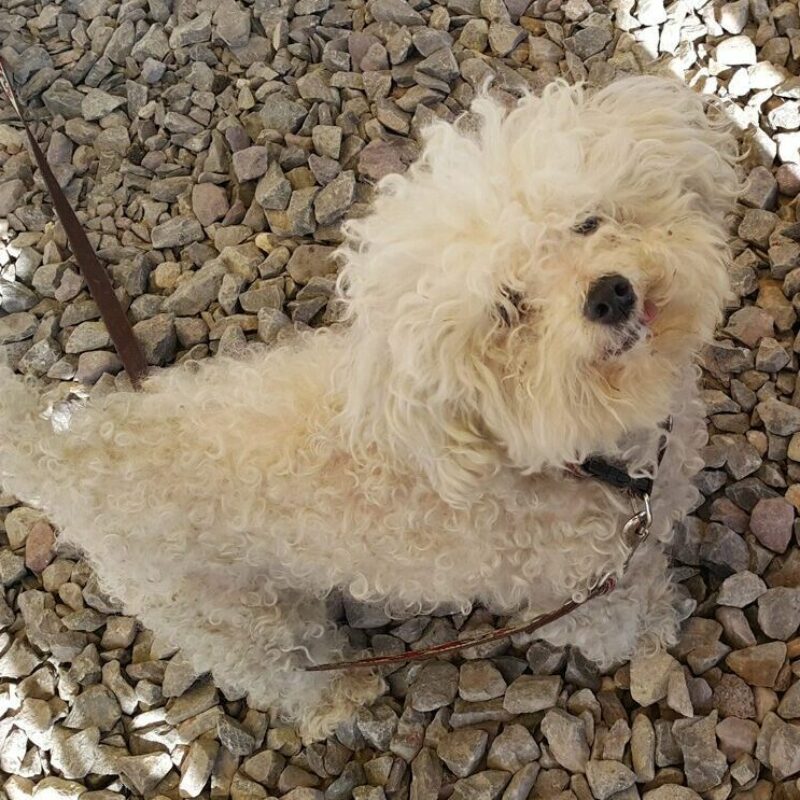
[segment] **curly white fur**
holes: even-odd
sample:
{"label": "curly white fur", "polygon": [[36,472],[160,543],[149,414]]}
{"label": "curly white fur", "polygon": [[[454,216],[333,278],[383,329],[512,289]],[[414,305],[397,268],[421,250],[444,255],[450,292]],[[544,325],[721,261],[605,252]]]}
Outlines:
{"label": "curly white fur", "polygon": [[[690,365],[695,351],[711,336],[727,286],[723,215],[736,191],[731,138],[707,120],[699,97],[675,83],[634,77],[592,94],[557,83],[508,112],[486,96],[458,125],[437,124],[428,131],[423,157],[404,175],[384,179],[371,215],[347,223],[340,284],[351,325],[301,335],[293,342],[242,361],[216,359],[195,369],[174,367],[151,377],[140,394],[119,392],[75,410],[61,434],[39,414],[39,393],[6,370],[0,371],[0,475],[8,490],[48,512],[66,540],[85,550],[106,588],[149,626],[181,647],[199,670],[211,669],[220,685],[280,709],[314,737],[381,692],[381,678],[372,674],[308,674],[297,668],[346,654],[344,638],[326,613],[326,597],[337,588],[396,610],[424,612],[446,602],[466,611],[476,600],[504,613],[547,611],[625,560],[619,529],[631,511],[626,497],[602,484],[566,476],[562,467],[595,452],[622,454],[644,471],[651,466],[657,425],[671,412],[680,416],[654,496],[658,540],[668,540],[672,523],[695,503],[689,479],[700,465],[694,454],[703,433]],[[672,641],[679,616],[663,556],[655,543],[637,556],[621,588],[544,631],[551,641],[572,643],[603,665],[628,657],[639,647]],[[582,308],[591,282],[609,272],[622,274],[659,312],[649,331],[627,352],[614,355],[616,333],[586,319]],[[596,232],[582,236],[572,228],[591,214],[602,220]]]}

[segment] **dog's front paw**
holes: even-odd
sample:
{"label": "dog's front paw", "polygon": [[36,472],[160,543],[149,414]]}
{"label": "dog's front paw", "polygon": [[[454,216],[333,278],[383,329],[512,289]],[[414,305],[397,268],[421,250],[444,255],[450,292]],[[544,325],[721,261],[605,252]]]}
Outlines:
{"label": "dog's front paw", "polygon": [[295,722],[298,732],[306,745],[324,739],[331,734],[340,723],[350,720],[362,707],[368,706],[387,691],[387,684],[378,673],[370,669],[355,669],[336,673],[328,687],[324,689],[319,701],[309,708]]}

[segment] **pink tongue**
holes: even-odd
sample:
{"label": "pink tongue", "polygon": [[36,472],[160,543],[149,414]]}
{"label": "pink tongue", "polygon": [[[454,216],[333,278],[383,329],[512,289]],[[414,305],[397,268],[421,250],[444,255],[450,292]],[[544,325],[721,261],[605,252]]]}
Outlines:
{"label": "pink tongue", "polygon": [[649,300],[645,300],[643,307],[643,320],[646,324],[650,324],[656,317],[658,313],[658,309],[654,303]]}

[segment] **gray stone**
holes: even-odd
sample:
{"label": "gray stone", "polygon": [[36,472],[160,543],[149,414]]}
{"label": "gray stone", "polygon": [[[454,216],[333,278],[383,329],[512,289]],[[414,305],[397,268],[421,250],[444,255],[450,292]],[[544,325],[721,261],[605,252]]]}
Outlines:
{"label": "gray stone", "polygon": [[503,707],[512,714],[531,713],[555,707],[561,688],[561,678],[557,676],[548,676],[538,677],[523,675],[516,679],[508,688],[505,695]]}
{"label": "gray stone", "polygon": [[451,49],[440,49],[416,65],[416,73],[424,76],[428,76],[442,82],[449,83],[453,82],[459,75],[459,68]]}
{"label": "gray stone", "polygon": [[259,113],[264,127],[282,134],[293,133],[297,130],[308,112],[306,108],[298,102],[291,100],[282,94],[276,93],[267,98],[262,109]]}
{"label": "gray stone", "polygon": [[750,38],[744,35],[739,35],[724,39],[717,45],[715,57],[719,63],[726,66],[749,65],[756,63],[756,50],[755,46]]}
{"label": "gray stone", "polygon": [[209,781],[219,747],[217,742],[200,737],[191,744],[181,765],[181,776],[179,786],[182,797],[197,797]]}
{"label": "gray stone", "polygon": [[766,337],[762,339],[756,354],[756,369],[763,372],[776,373],[783,369],[790,362],[790,355],[776,340],[770,337]]}
{"label": "gray stone", "polygon": [[800,192],[800,164],[792,163],[787,163],[779,166],[775,173],[776,180],[778,185],[779,191],[783,194],[793,198]]}
{"label": "gray stone", "polygon": [[217,735],[222,745],[231,753],[235,756],[247,756],[251,754],[255,748],[255,740],[252,734],[248,731],[240,724],[226,715],[221,715],[217,722]]}
{"label": "gray stone", "polygon": [[544,641],[535,641],[531,645],[526,654],[527,660],[534,675],[553,674],[560,672],[565,666],[567,659],[567,650],[563,647],[556,647]]}
{"label": "gray stone", "polygon": [[547,740],[551,755],[562,766],[570,772],[584,772],[590,754],[585,728],[581,720],[560,709],[551,709],[546,714],[541,723],[541,730]]}
{"label": "gray stone", "polygon": [[502,696],[506,689],[506,683],[501,673],[488,661],[468,661],[461,665],[459,676],[459,695],[466,701],[483,701]]}
{"label": "gray stone", "polygon": [[108,115],[113,111],[126,103],[126,98],[112,95],[99,89],[91,89],[83,98],[81,104],[81,115],[85,121],[91,121],[100,119]]}
{"label": "gray stone", "polygon": [[151,235],[151,240],[153,247],[160,249],[164,248],[181,247],[203,240],[204,234],[201,225],[197,220],[190,217],[175,217],[153,228]]}
{"label": "gray stone", "polygon": [[438,745],[437,752],[440,758],[456,777],[465,778],[475,770],[485,753],[488,740],[488,735],[485,730],[465,728],[448,733]]}
{"label": "gray stone", "polygon": [[502,796],[502,800],[527,800],[531,795],[532,790],[540,770],[540,765],[536,762],[527,764],[514,774],[508,784]]}
{"label": "gray stone", "polygon": [[313,201],[319,190],[313,186],[293,191],[287,209],[283,211],[267,211],[266,216],[272,232],[279,236],[298,237],[312,234],[316,226],[313,213]]}
{"label": "gray stone", "polygon": [[629,788],[636,782],[636,776],[630,769],[620,762],[611,760],[589,760],[586,765],[586,777],[593,794],[597,800],[606,800],[613,795]]}
{"label": "gray stone", "polygon": [[130,20],[123,20],[115,30],[110,39],[106,47],[104,55],[113,63],[117,65],[124,65],[127,57],[131,54],[135,39],[135,28],[134,23]]}
{"label": "gray stone", "polygon": [[164,366],[171,361],[174,356],[177,345],[177,339],[173,316],[168,314],[161,314],[139,322],[133,327],[134,334],[142,347],[147,363],[151,365]]}
{"label": "gray stone", "polygon": [[[750,519],[750,529],[761,544],[774,552],[783,553],[787,548],[792,536],[795,514],[794,507],[788,502],[782,498],[766,498],[758,501],[752,511]],[[792,412],[800,410],[787,406]],[[761,404],[759,408],[766,404]]]}
{"label": "gray stone", "polygon": [[202,267],[185,280],[179,283],[178,287],[164,302],[163,310],[168,313],[173,313],[180,316],[187,316],[197,314],[206,309],[217,296],[225,270],[224,266],[218,261],[213,261]]}
{"label": "gray stone", "polygon": [[292,193],[291,185],[284,175],[278,163],[273,161],[257,185],[255,193],[256,202],[264,209],[279,210],[287,209]]}
{"label": "gray stone", "polygon": [[510,724],[493,740],[488,754],[486,763],[488,768],[516,772],[539,758],[540,754],[539,748],[530,732],[523,725],[515,724]]}
{"label": "gray stone", "polygon": [[244,46],[250,38],[251,24],[251,15],[248,9],[231,0],[220,4],[214,13],[213,19],[216,36],[230,47],[235,48]]}
{"label": "gray stone", "polygon": [[281,754],[271,750],[265,750],[248,758],[243,765],[243,770],[254,780],[272,789],[276,788],[279,777],[286,764],[286,760]]}
{"label": "gray stone", "polygon": [[209,41],[211,37],[211,26],[212,14],[208,11],[204,11],[197,16],[181,24],[175,26],[170,36],[169,43],[171,48],[178,48],[187,47],[191,45]]}
{"label": "gray stone", "polygon": [[757,167],[750,172],[747,178],[748,184],[744,192],[739,198],[740,202],[747,206],[768,210],[773,210],[778,203],[778,185],[771,171],[764,167]]}
{"label": "gray stone", "polygon": [[438,796],[443,777],[441,763],[432,749],[424,746],[411,764],[410,800],[427,800]]}
{"label": "gray stone", "polygon": [[172,768],[172,760],[168,754],[162,752],[131,756],[125,756],[119,759],[119,768],[121,774],[135,791],[141,795],[149,795]]}
{"label": "gray stone", "polygon": [[612,33],[607,28],[593,27],[587,27],[577,31],[574,35],[565,42],[580,59],[584,60],[601,52],[612,39]]}
{"label": "gray stone", "polygon": [[351,170],[342,173],[323,188],[316,196],[314,203],[314,209],[317,222],[322,225],[329,225],[341,218],[347,211],[353,202],[356,185],[354,174]]}
{"label": "gray stone", "polygon": [[41,378],[45,376],[61,356],[62,352],[56,341],[50,338],[38,340],[19,361],[17,366],[20,372]]}
{"label": "gray stone", "polygon": [[387,750],[398,726],[398,717],[394,710],[385,704],[380,704],[369,709],[363,708],[357,712],[356,722],[358,729],[365,741],[377,750],[382,751]]}
{"label": "gray stone", "polygon": [[72,704],[72,708],[64,721],[65,727],[83,729],[96,726],[101,732],[110,731],[121,717],[121,711],[118,701],[112,692],[103,685],[89,687],[76,697]]}
{"label": "gray stone", "polygon": [[491,23],[489,27],[488,36],[488,42],[494,54],[498,56],[506,56],[520,44],[527,36],[527,32],[523,29],[506,21],[502,21],[498,20]]}
{"label": "gray stone", "polygon": [[792,241],[779,241],[768,249],[768,257],[770,265],[770,272],[773,277],[780,280],[785,278],[790,272],[800,265],[800,244]]}
{"label": "gray stone", "polygon": [[122,364],[117,354],[107,351],[91,351],[79,354],[75,378],[78,382],[86,384],[94,384],[106,373],[114,374],[122,370]]}
{"label": "gray stone", "polygon": [[412,7],[406,0],[370,0],[368,7],[370,13],[377,22],[388,22],[411,27],[424,24],[424,18],[416,11]]}
{"label": "gray stone", "polygon": [[418,711],[433,711],[451,703],[456,695],[458,687],[458,669],[453,665],[447,662],[431,662],[423,665],[418,675],[409,688],[409,700],[411,707]]}
{"label": "gray stone", "polygon": [[509,774],[503,771],[487,770],[457,781],[454,785],[450,800],[499,800],[500,796],[510,779]]}
{"label": "gray stone", "polygon": [[699,555],[701,563],[716,573],[724,577],[747,569],[749,565],[749,554],[743,538],[723,525],[712,523],[706,527],[704,538],[700,545]]}
{"label": "gray stone", "polygon": [[668,652],[662,651],[652,656],[638,655],[631,660],[630,671],[630,688],[631,696],[637,704],[646,707],[663,699],[667,696],[668,684],[671,673],[681,668],[678,663]]}
{"label": "gray stone", "polygon": [[768,590],[758,598],[758,624],[766,636],[773,640],[786,641],[792,637],[800,626],[800,588],[776,587]]}
{"label": "gray stone", "polygon": [[357,166],[358,173],[363,177],[372,181],[377,181],[389,174],[405,172],[408,166],[417,154],[416,149],[408,143],[372,141],[360,151]]}
{"label": "gray stone", "polygon": [[18,179],[13,179],[3,182],[0,186],[0,216],[6,216],[16,211],[25,193],[25,186],[22,180]]}
{"label": "gray stone", "polygon": [[782,781],[800,772],[800,727],[786,723],[781,723],[771,738],[769,749],[769,765],[776,779]]}
{"label": "gray stone", "polygon": [[287,271],[294,281],[302,284],[308,282],[313,276],[323,276],[335,271],[336,266],[330,257],[333,252],[333,248],[319,245],[301,245],[294,250],[287,266]]}
{"label": "gray stone", "polygon": [[152,24],[148,30],[133,46],[131,52],[132,57],[140,62],[144,62],[148,58],[160,61],[169,53],[169,43],[166,34],[162,25],[158,24]]}
{"label": "gray stone", "polygon": [[39,299],[36,293],[23,284],[0,279],[0,307],[7,314],[11,314],[31,309],[36,305]]}
{"label": "gray stone", "polygon": [[77,733],[58,727],[53,733],[51,745],[51,763],[65,779],[82,779],[90,772],[99,755],[98,748],[101,733],[97,727],[92,727]]}
{"label": "gray stone", "polygon": [[767,589],[762,579],[750,571],[746,570],[730,576],[723,581],[717,599],[717,604],[742,608],[757,600]]}
{"label": "gray stone", "polygon": [[756,306],[746,306],[732,314],[724,331],[742,342],[749,347],[755,347],[763,337],[773,336],[774,324],[774,319],[767,311]]}
{"label": "gray stone", "polygon": [[205,227],[223,218],[229,209],[227,194],[224,187],[209,183],[202,183],[194,186],[192,190],[192,210],[200,223]]}
{"label": "gray stone", "polygon": [[291,321],[283,312],[278,309],[265,307],[260,309],[257,313],[258,323],[258,336],[261,341],[268,344],[275,342],[279,335],[283,332],[291,328]]}
{"label": "gray stone", "polygon": [[325,792],[325,800],[348,800],[357,796],[356,792],[356,788],[365,784],[366,780],[365,772],[363,766],[354,760],[346,764],[338,778],[329,785]]}
{"label": "gray stone", "polygon": [[[40,664],[40,659],[23,636],[19,635],[12,641],[10,646],[0,658],[0,678],[7,679],[21,679],[31,674]],[[20,570],[19,577],[21,578],[25,571],[24,560],[5,549],[0,552],[0,580],[4,587],[14,582],[5,580],[8,569],[4,564],[9,557],[15,560],[17,565],[16,569]]]}
{"label": "gray stone", "polygon": [[269,163],[269,151],[264,146],[251,146],[237,151],[233,153],[233,165],[236,176],[239,181],[247,181],[259,178],[266,173]]}
{"label": "gray stone", "polygon": [[65,353],[77,354],[92,350],[97,350],[109,346],[111,341],[104,322],[100,321],[90,321],[79,324],[71,333],[65,343]]}
{"label": "gray stone", "polygon": [[684,769],[689,787],[699,792],[707,791],[721,783],[727,769],[727,761],[724,755],[718,750],[716,736],[717,714],[715,710],[710,716],[701,719],[679,720],[673,725],[673,733],[682,751],[684,759]]}
{"label": "gray stone", "polygon": [[33,336],[38,327],[38,320],[33,314],[26,312],[19,312],[10,314],[0,318],[0,345],[22,341]]}
{"label": "gray stone", "polygon": [[85,95],[74,88],[67,80],[57,79],[52,84],[42,95],[42,99],[49,112],[54,115],[59,115],[68,120],[82,116],[82,105]]}
{"label": "gray stone", "polygon": [[778,216],[770,211],[759,209],[751,209],[746,212],[738,229],[739,236],[744,240],[763,248],[768,246],[770,236],[775,229],[779,220]]}

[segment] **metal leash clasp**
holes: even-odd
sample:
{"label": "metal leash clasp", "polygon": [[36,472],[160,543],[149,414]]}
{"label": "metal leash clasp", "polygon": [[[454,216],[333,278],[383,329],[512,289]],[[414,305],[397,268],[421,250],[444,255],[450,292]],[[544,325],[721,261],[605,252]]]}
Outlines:
{"label": "metal leash clasp", "polygon": [[634,535],[641,542],[648,536],[653,520],[651,503],[649,494],[645,492],[641,496],[643,504],[643,508],[632,515],[623,526],[623,535],[633,542]]}
{"label": "metal leash clasp", "polygon": [[618,581],[626,571],[637,549],[648,538],[653,519],[649,492],[640,494],[643,504],[642,509],[633,513],[623,526],[622,533],[628,547],[628,552],[624,562],[619,572],[608,572],[598,581],[591,593],[592,597],[611,593],[616,588]]}

